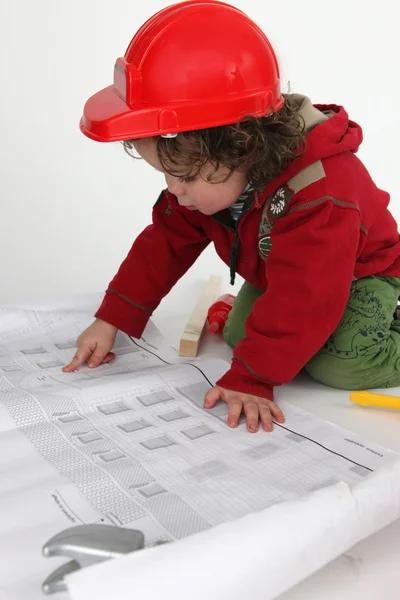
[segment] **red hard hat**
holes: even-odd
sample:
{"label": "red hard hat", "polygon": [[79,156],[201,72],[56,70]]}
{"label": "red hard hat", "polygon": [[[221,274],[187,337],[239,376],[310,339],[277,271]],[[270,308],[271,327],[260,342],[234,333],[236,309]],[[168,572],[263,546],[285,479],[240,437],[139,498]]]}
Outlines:
{"label": "red hard hat", "polygon": [[260,116],[272,113],[284,106],[280,91],[279,70],[274,52],[267,38],[257,25],[239,9],[215,0],[192,0],[172,5],[158,12],[141,27],[132,40],[123,58],[117,58],[114,71],[114,84],[95,94],[86,103],[80,125],[82,132],[92,139],[103,142],[119,141],[213,127],[235,123],[247,115]]}

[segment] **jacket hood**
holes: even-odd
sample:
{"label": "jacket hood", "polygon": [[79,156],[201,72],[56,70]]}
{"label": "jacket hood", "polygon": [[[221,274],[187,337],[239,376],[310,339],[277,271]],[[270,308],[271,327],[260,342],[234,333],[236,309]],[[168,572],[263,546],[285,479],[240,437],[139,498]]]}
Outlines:
{"label": "jacket hood", "polygon": [[350,120],[344,108],[333,104],[327,105],[320,104],[314,105],[308,97],[296,93],[288,96],[297,108],[301,120],[305,122],[306,136],[306,146],[304,154],[291,163],[285,173],[285,181],[313,162],[348,151],[357,152],[363,138],[362,129],[358,124]]}

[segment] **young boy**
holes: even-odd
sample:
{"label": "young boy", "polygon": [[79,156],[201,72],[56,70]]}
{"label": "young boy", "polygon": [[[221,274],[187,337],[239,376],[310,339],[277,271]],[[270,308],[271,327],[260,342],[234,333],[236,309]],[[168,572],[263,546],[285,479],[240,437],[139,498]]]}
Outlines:
{"label": "young boy", "polygon": [[355,154],[362,140],[362,130],[339,105],[313,106],[308,98],[298,95],[281,96],[277,61],[270,44],[259,28],[237,8],[211,0],[193,1],[172,5],[153,16],[135,35],[124,57],[116,61],[114,83],[88,100],[80,126],[85,135],[99,141],[123,141],[126,150],[135,150],[144,160],[164,174],[167,186],[153,207],[153,223],[139,235],[106,292],[93,324],[78,338],[76,355],[64,371],[71,371],[86,361],[92,368],[109,359],[118,329],[138,338],[157,305],[212,240],[220,257],[230,268],[232,283],[237,272],[246,280],[237,297],[224,331],[225,340],[235,348],[231,368],[205,396],[205,408],[213,407],[220,398],[228,404],[228,424],[234,428],[244,411],[249,432],[257,431],[260,420],[264,431],[271,431],[273,418],[281,422],[285,419],[273,399],[273,387],[290,381],[304,367],[315,380],[341,389],[360,389],[400,385],[400,323],[393,320],[400,291],[400,241],[395,221],[387,209],[389,194],[378,189]]}

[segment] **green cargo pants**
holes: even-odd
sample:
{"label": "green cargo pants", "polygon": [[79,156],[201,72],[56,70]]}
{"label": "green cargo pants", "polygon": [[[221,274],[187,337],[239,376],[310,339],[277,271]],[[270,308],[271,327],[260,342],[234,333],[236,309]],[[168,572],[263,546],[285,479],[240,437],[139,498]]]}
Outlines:
{"label": "green cargo pants", "polygon": [[[400,293],[400,278],[370,276],[353,282],[348,303],[340,323],[324,345],[304,367],[312,378],[331,387],[349,390],[396,387],[400,385],[400,322],[395,319],[395,313]],[[246,282],[239,291],[224,329],[224,337],[228,344],[233,347],[244,337],[244,323],[252,308],[254,302],[263,292]]]}

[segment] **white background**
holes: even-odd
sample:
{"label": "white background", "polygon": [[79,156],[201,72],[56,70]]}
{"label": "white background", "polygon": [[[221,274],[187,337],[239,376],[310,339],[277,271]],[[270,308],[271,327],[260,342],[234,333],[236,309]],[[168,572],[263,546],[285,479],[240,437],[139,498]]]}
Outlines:
{"label": "white background", "polygon": [[[133,240],[150,220],[152,206],[163,184],[163,177],[146,165],[125,155],[121,145],[96,143],[81,135],[78,125],[84,103],[89,96],[112,83],[114,60],[123,55],[131,38],[145,20],[168,3],[162,0],[0,0],[0,137],[1,200],[0,233],[0,303],[59,298],[66,295],[103,291],[128,251]],[[276,50],[285,83],[290,79],[292,91],[308,94],[313,101],[344,104],[351,118],[363,125],[365,141],[359,155],[369,167],[376,183],[392,193],[392,212],[400,219],[400,201],[395,179],[399,164],[398,140],[400,132],[399,108],[398,25],[393,13],[394,0],[338,0],[330,4],[315,0],[291,0],[263,2],[259,0],[236,0],[232,4],[244,10],[264,29]],[[229,290],[229,271],[210,247],[185,277],[185,286],[201,286],[210,273],[221,273],[224,278],[224,289]],[[184,288],[181,281],[164,302],[164,307],[175,311]]]}

